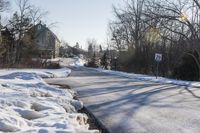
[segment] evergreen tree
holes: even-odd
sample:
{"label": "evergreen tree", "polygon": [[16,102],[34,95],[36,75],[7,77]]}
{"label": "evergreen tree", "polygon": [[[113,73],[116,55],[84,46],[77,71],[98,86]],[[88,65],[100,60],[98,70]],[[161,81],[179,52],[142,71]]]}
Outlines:
{"label": "evergreen tree", "polygon": [[101,58],[101,66],[106,69],[108,69],[109,62],[108,61],[108,49],[103,55]]}
{"label": "evergreen tree", "polygon": [[22,16],[17,13],[16,11],[13,15],[13,17],[9,22],[9,27],[10,31],[14,36],[16,43],[16,62],[20,63],[19,62],[21,57],[22,51],[22,40],[24,36],[24,35],[32,26],[30,19],[26,15],[22,15]]}
{"label": "evergreen tree", "polygon": [[[20,63],[24,48],[33,47],[31,46],[27,46],[23,47],[23,40],[25,33],[27,33],[32,27],[35,23],[40,22],[41,22],[41,18],[42,18],[44,14],[42,13],[41,12],[39,8],[37,8],[30,3],[30,0],[17,0],[17,4],[18,10],[14,13],[12,18],[10,19],[8,24],[8,28],[11,33],[12,34],[15,41],[16,54],[15,57],[15,62]],[[24,45],[26,45],[25,43]]]}
{"label": "evergreen tree", "polygon": [[97,58],[95,53],[94,53],[92,58],[91,59],[88,63],[88,67],[92,67],[96,68],[99,67],[99,63],[98,58]]}
{"label": "evergreen tree", "polygon": [[0,58],[4,58],[7,50],[6,47],[5,43],[1,41],[0,46]]}

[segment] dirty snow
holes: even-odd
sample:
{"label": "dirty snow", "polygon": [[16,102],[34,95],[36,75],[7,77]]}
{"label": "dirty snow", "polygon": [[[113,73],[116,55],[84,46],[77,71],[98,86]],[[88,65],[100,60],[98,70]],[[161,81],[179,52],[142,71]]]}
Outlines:
{"label": "dirty snow", "polygon": [[65,77],[69,75],[71,71],[66,68],[55,70],[33,69],[19,70],[15,69],[7,70],[0,70],[0,131],[5,132],[36,133],[34,132],[45,133],[51,132],[74,133],[95,133],[99,131],[93,130],[89,130],[89,126],[87,123],[87,116],[84,114],[77,113],[83,106],[81,102],[73,99],[74,95],[72,91],[56,88],[58,87],[48,85],[43,81],[41,77]]}

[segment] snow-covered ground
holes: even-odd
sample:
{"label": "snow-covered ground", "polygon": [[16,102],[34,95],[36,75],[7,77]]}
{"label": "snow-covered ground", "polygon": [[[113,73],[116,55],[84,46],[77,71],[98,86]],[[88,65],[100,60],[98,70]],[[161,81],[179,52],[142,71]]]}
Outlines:
{"label": "snow-covered ground", "polygon": [[66,68],[62,68],[60,69],[0,69],[0,76],[3,75],[9,74],[12,73],[18,73],[22,72],[33,73],[43,78],[55,78],[60,77],[58,78],[65,77],[66,77],[70,75],[71,71],[70,69]]}
{"label": "snow-covered ground", "polygon": [[[167,84],[165,83],[179,85],[183,86],[194,87],[200,87],[200,82],[186,81],[179,80],[166,78],[160,77],[158,77],[157,80],[155,76],[152,76],[140,74],[129,73],[117,71],[110,70],[106,70],[99,68],[98,69],[94,68],[86,68],[88,69],[97,70],[99,72],[108,73],[108,74],[120,76],[129,78],[136,79],[144,81],[150,81],[160,83]],[[64,63],[65,61],[65,65],[62,66],[67,66],[66,64],[68,64],[68,65],[76,67],[80,67],[84,66],[84,65],[86,61],[80,58],[74,58],[72,59],[70,60],[70,59],[61,59],[61,60],[65,60]],[[66,60],[67,60],[68,62],[66,63]],[[72,62],[70,62],[69,64],[69,60]]]}
{"label": "snow-covered ground", "polygon": [[0,70],[0,132],[18,132],[22,133],[29,132],[27,133],[33,132],[46,133],[50,132],[75,133],[95,133],[99,131],[93,130],[88,130],[89,126],[87,123],[87,116],[76,112],[83,107],[81,102],[73,99],[74,95],[74,91],[61,89],[57,87],[49,85],[44,82],[41,77],[66,77],[70,74],[71,70],[66,68],[62,69],[55,70],[37,69],[20,69],[22,70],[14,69],[6,69]]}
{"label": "snow-covered ground", "polygon": [[[157,78],[157,80],[155,76],[152,76],[140,74],[129,73],[117,71],[110,70],[106,70],[99,68],[97,69],[95,69],[96,70],[99,72],[101,72],[108,73],[108,74],[120,76],[129,78],[136,79],[144,81],[150,81],[160,83],[167,84],[165,83],[170,84],[179,85],[183,86],[194,87],[200,87],[200,82],[186,81],[179,80],[166,78],[160,77]],[[91,69],[95,70],[94,69],[92,68],[88,68]]]}
{"label": "snow-covered ground", "polygon": [[69,66],[78,67],[84,66],[84,65],[86,61],[83,59],[76,57],[72,58],[60,58],[60,65],[63,67]]}
{"label": "snow-covered ground", "polygon": [[77,57],[75,57],[74,60],[74,62],[69,65],[71,66],[80,67],[81,66],[85,66],[83,65],[87,62],[85,60]]}

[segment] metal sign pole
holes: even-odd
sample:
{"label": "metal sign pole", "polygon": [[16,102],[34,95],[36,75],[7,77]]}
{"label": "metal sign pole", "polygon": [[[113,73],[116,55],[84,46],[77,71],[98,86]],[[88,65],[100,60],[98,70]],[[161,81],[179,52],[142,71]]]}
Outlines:
{"label": "metal sign pole", "polygon": [[158,78],[159,66],[159,61],[155,61],[157,62],[156,75],[156,80]]}
{"label": "metal sign pole", "polygon": [[155,57],[156,65],[156,80],[158,78],[159,70],[159,64],[162,60],[162,54],[158,53],[155,53]]}

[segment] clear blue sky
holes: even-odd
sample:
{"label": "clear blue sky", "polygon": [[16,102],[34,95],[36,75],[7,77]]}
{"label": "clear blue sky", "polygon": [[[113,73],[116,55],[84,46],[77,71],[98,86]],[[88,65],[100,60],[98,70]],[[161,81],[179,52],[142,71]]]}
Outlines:
{"label": "clear blue sky", "polygon": [[79,42],[82,46],[86,48],[86,40],[89,38],[95,38],[99,43],[103,43],[106,42],[106,38],[108,23],[110,19],[111,21],[114,17],[112,6],[113,4],[115,5],[119,5],[122,0],[31,0],[31,3],[49,12],[47,19],[48,22],[57,22],[56,27],[52,29],[58,36],[61,39],[63,39],[70,43],[70,45],[74,46],[76,42]]}

